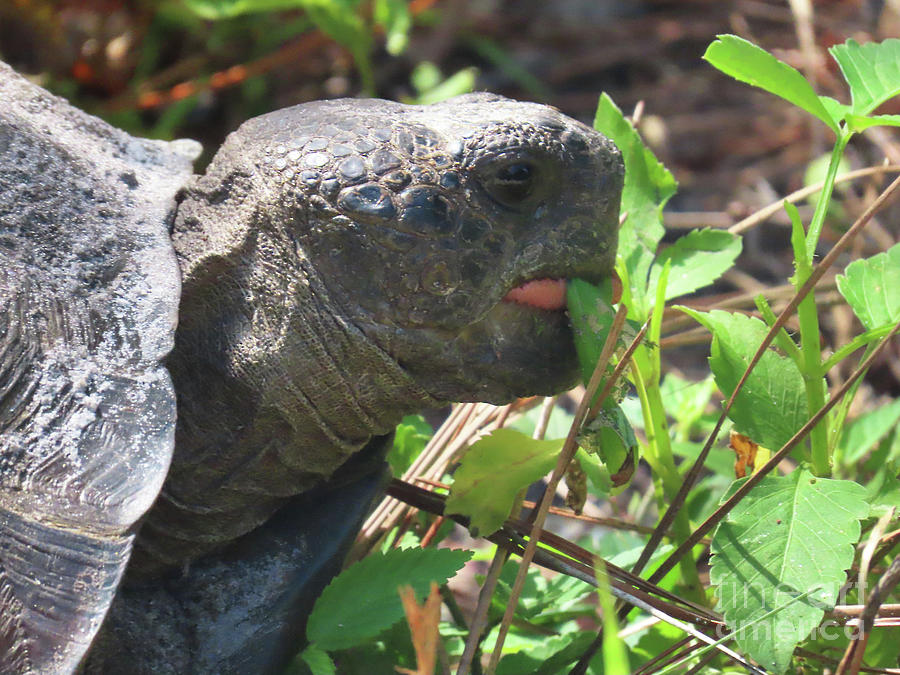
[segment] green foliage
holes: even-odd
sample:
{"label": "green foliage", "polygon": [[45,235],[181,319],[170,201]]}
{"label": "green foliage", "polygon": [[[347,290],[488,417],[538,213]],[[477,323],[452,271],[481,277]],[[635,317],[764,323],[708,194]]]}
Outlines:
{"label": "green foliage", "polygon": [[[758,443],[772,449],[779,449],[808,419],[807,403],[802,375],[794,362],[770,349],[765,353],[742,389],[729,415],[740,432],[749,436]],[[767,331],[766,325],[760,320],[740,314],[732,314],[720,310],[704,313],[685,308],[680,308],[704,325],[714,336],[709,361],[717,386],[727,396],[731,395]]]}
{"label": "green foliage", "polygon": [[412,465],[413,461],[417,458],[433,435],[433,430],[421,415],[409,415],[404,417],[395,429],[392,447],[388,454],[387,459],[394,476],[401,476]]}
{"label": "green foliage", "polygon": [[799,71],[780,61],[766,51],[742,38],[732,35],[721,35],[708,48],[703,58],[723,72],[740,81],[763,89],[790,102],[817,117],[834,131],[839,132],[837,122],[808,82]]}
{"label": "green foliage", "polygon": [[423,105],[439,102],[466,93],[473,91],[478,73],[476,68],[463,68],[445,79],[438,66],[431,62],[425,61],[418,64],[411,75],[411,82],[418,95],[405,102]]}
{"label": "green foliage", "polygon": [[848,465],[853,465],[861,460],[865,454],[874,448],[879,441],[896,428],[900,419],[900,398],[890,403],[870,411],[860,416],[848,425],[844,431],[838,449],[840,460]]}
{"label": "green foliage", "polygon": [[303,8],[306,0],[182,0],[186,8],[201,18],[208,20],[219,20],[236,17],[248,14],[280,11]]}
{"label": "green foliage", "polygon": [[[693,461],[713,423],[710,401],[716,388],[729,397],[776,318],[764,297],[756,300],[761,319],[722,311],[685,310],[711,333],[710,377],[696,384],[663,372],[659,347],[665,302],[711,284],[733,265],[742,248],[740,238],[720,230],[693,230],[660,251],[663,206],[676,190],[674,178],[643,143],[638,132],[605,94],[599,101],[595,126],[619,145],[627,170],[620,211],[625,215],[616,265],[630,322],[616,347],[615,363],[641,323],[648,323],[647,338],[636,346],[628,374],[641,409],[632,418],[644,433],[637,439],[618,403],[624,392],[619,389],[602,405],[599,417],[580,430],[577,457],[596,495],[603,496],[613,490],[613,475],[628,460],[645,459],[651,467],[658,512],[662,513],[681,487],[686,464]],[[900,432],[900,404],[890,403],[845,424],[849,400],[827,415],[801,447],[810,461],[786,476],[765,476],[713,532],[711,581],[716,586],[720,609],[741,650],[774,673],[787,672],[795,648],[821,620],[847,578],[861,530],[860,521],[900,504]],[[812,294],[798,307],[799,334],[780,329],[749,376],[729,413],[736,429],[772,451],[780,448],[828,401],[825,373],[863,348],[868,354],[900,317],[900,246],[849,265],[838,279],[838,288],[866,329],[824,359],[815,298]],[[786,204],[795,272],[790,280],[798,290],[810,277],[826,213],[840,217],[832,202],[835,177],[847,167],[842,155],[851,136],[869,125],[900,125],[900,116],[870,116],[873,110],[900,90],[900,41],[861,46],[851,41],[832,50],[850,87],[851,105],[818,94],[799,72],[751,43],[733,36],[722,36],[707,49],[706,59],[722,71],[779,96],[817,117],[837,134],[835,147],[818,169],[825,184],[808,224],[794,205]],[[595,634],[581,630],[574,619],[585,614],[583,587],[562,576],[549,581],[531,569],[527,576],[497,673],[566,673]],[[475,530],[487,533],[500,527],[521,490],[553,467],[562,440],[538,442],[514,431],[501,430],[475,444],[456,471],[447,510],[469,516]],[[611,281],[595,286],[571,279],[566,295],[583,379],[591,376],[614,317]],[[715,448],[704,463],[709,472],[696,483],[667,533],[671,543],[652,553],[653,564],[689,536],[697,522],[706,518],[720,499],[734,492],[734,454]],[[594,656],[589,672],[624,672],[656,655],[683,636],[676,630],[655,626],[638,641],[609,643],[609,649]],[[580,544],[623,565],[633,565],[640,550],[640,536],[621,532]],[[702,604],[707,602],[695,560],[688,555],[661,581],[662,586]],[[490,650],[498,633],[496,623],[510,601],[515,565],[508,563],[494,593],[482,650]],[[425,65],[413,78],[420,95],[443,82],[438,69]],[[897,649],[879,641],[871,662],[894,664]],[[442,627],[451,658],[461,651],[459,628]],[[549,426],[557,439],[565,435],[572,415],[564,415]],[[645,513],[646,504],[635,494],[628,511]],[[860,480],[829,480],[833,466],[839,476]],[[531,431],[535,413],[520,428]]]}
{"label": "green foliage", "polygon": [[850,108],[855,115],[866,116],[886,101],[900,93],[900,40],[889,39],[879,43],[873,42],[862,45],[851,39],[844,43],[832,46],[829,51],[840,67],[842,73],[850,88],[852,101]]}
{"label": "green foliage", "polygon": [[464,515],[471,519],[471,530],[487,535],[499,529],[509,514],[517,494],[523,489],[552,469],[562,445],[562,440],[542,441],[533,439],[519,432],[509,429],[498,429],[473,444],[465,454],[456,473],[446,505],[446,512]]}
{"label": "green foliage", "polygon": [[656,288],[663,268],[668,264],[669,268],[668,282],[665,291],[666,300],[684,295],[711,284],[725,272],[732,267],[741,251],[741,240],[739,236],[723,230],[701,229],[691,231],[677,240],[674,244],[660,252],[651,268],[649,286],[652,290]]}
{"label": "green foliage", "polygon": [[376,0],[374,8],[374,16],[376,23],[384,28],[386,37],[386,51],[392,55],[397,55],[405,51],[408,44],[408,34],[412,24],[412,18],[407,0]]}
{"label": "green foliage", "polygon": [[900,319],[900,243],[885,251],[869,258],[855,261],[848,265],[843,275],[837,277],[838,288],[863,325],[870,330],[892,325]]}
{"label": "green foliage", "polygon": [[580,279],[571,279],[567,285],[567,306],[573,329],[576,351],[581,369],[582,379],[585,384],[589,382],[612,326],[615,311],[612,305],[613,288],[611,278],[596,286]]}
{"label": "green foliage", "polygon": [[618,255],[622,262],[616,266],[624,285],[623,300],[636,314],[633,318],[639,321],[646,317],[648,309],[645,298],[648,290],[648,273],[658,245],[664,233],[662,222],[662,207],[676,191],[676,183],[672,175],[643,143],[638,133],[608,96],[604,93],[599,100],[594,125],[614,142],[622,153],[626,171],[620,211],[628,216],[620,229]]}
{"label": "green foliage", "polygon": [[521,675],[525,673],[533,675],[556,675],[567,671],[591,643],[595,636],[591,631],[583,631],[578,633],[553,636],[534,636],[533,644],[506,655],[502,658],[496,671],[496,675]]}
{"label": "green foliage", "polygon": [[[775,673],[786,672],[794,648],[821,620],[826,608],[833,606],[853,559],[854,545],[860,534],[859,520],[869,515],[864,488],[853,482],[817,478],[807,471],[799,470],[786,477],[766,477],[754,489],[753,498],[742,501],[718,527],[713,537],[710,579],[720,600],[719,609],[735,632],[738,644],[763,666]],[[741,630],[757,618],[784,605],[784,609],[751,628]],[[811,592],[807,598],[790,604],[799,595]]]}
{"label": "green foliage", "polygon": [[402,618],[404,612],[396,589],[404,584],[412,586],[420,602],[427,594],[432,581],[443,584],[459,570],[472,555],[470,551],[442,549],[395,549],[385,554],[375,553],[347,568],[327,586],[316,603],[307,623],[307,639],[319,649],[329,651],[353,647],[376,636]]}
{"label": "green foliage", "polygon": [[337,675],[336,667],[328,653],[314,645],[309,645],[298,657],[306,664],[313,675]]}
{"label": "green foliage", "polygon": [[579,445],[588,452],[597,455],[610,473],[626,472],[629,479],[635,468],[638,445],[633,429],[621,407],[617,405],[601,408],[595,418],[584,425],[580,431],[578,438]]}
{"label": "green foliage", "polygon": [[619,628],[616,612],[616,601],[609,588],[609,580],[606,571],[605,563],[599,563],[597,568],[598,594],[599,602],[602,614],[603,636],[602,646],[603,664],[603,672],[608,675],[629,675],[631,671],[627,650],[623,642],[618,638]]}
{"label": "green foliage", "polygon": [[365,90],[372,96],[375,92],[374,74],[371,55],[376,27],[385,32],[387,52],[393,55],[402,54],[408,43],[408,34],[413,22],[407,0],[375,0],[371,19],[367,19],[368,7],[359,0],[180,0],[188,10],[202,19],[218,21],[251,15],[289,10],[303,10],[317,28],[347,49],[352,55],[359,71]]}

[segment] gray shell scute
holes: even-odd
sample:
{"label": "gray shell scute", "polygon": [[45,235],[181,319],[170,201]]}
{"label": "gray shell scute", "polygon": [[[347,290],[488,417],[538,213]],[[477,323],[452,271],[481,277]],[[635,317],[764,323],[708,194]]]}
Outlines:
{"label": "gray shell scute", "polygon": [[[0,63],[0,238],[7,244],[0,249],[0,391],[6,396],[0,412],[0,516],[5,528],[0,538],[0,634],[13,637],[16,647],[0,654],[0,672],[71,672],[92,639],[115,592],[131,546],[130,530],[157,496],[172,454],[176,398],[162,361],[172,346],[180,289],[178,269],[167,230],[176,192],[189,176],[198,145],[188,140],[170,144],[135,139],[41,90]],[[54,607],[53,615],[33,612],[31,608]]]}

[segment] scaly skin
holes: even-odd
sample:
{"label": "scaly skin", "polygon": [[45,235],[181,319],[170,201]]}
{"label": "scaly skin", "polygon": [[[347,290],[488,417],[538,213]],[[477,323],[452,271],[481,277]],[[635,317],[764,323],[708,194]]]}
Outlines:
{"label": "scaly skin", "polygon": [[615,147],[597,133],[547,107],[480,94],[426,107],[357,100],[319,102],[282,110],[249,121],[227,140],[205,175],[196,179],[181,198],[173,238],[183,274],[180,323],[169,364],[180,403],[175,456],[160,498],[148,516],[135,547],[130,573],[134,579],[183,565],[262,524],[290,497],[319,484],[373,436],[387,434],[403,415],[447,401],[508,402],[517,396],[555,393],[573,384],[577,370],[566,316],[500,301],[510,290],[529,279],[579,277],[597,280],[609,274],[613,264],[622,167]]}

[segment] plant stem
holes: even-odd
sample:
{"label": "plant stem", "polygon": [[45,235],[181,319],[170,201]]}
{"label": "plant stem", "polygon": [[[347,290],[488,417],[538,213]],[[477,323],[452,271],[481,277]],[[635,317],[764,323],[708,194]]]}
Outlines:
{"label": "plant stem", "polygon": [[[675,465],[658,378],[654,379],[645,377],[653,374],[653,359],[647,346],[643,344],[635,350],[633,358],[633,379],[641,404],[647,441],[644,457],[651,466],[654,476],[659,478],[657,487],[666,503],[670,503],[679,492],[681,485],[681,477]],[[690,591],[689,597],[705,605],[706,600],[694,561],[685,556],[679,563],[682,579]],[[681,510],[674,519],[672,530],[674,537],[679,543],[687,539],[691,534],[691,526],[685,510]]]}
{"label": "plant stem", "polygon": [[824,181],[809,228],[806,242],[807,262],[811,266],[814,258],[815,252],[824,223],[828,207],[830,203],[837,173],[843,153],[853,133],[844,129],[837,139],[834,146]]}
{"label": "plant stem", "polygon": [[[826,388],[822,373],[822,364],[820,344],[820,330],[814,290],[798,305],[802,357],[800,365],[805,385],[809,415],[813,416],[826,404]],[[806,260],[796,260],[795,287],[799,290],[809,278],[817,245],[824,223],[840,161],[852,133],[843,129],[837,140],[833,149],[822,191],[819,196],[806,238]],[[830,456],[827,427],[820,424],[811,430],[810,437],[812,470],[816,475],[827,476],[830,472]]]}

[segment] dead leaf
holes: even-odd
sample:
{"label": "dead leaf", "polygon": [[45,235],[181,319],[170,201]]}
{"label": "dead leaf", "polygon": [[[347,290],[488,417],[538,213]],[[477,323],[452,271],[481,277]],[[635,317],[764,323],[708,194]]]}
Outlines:
{"label": "dead leaf", "polygon": [[437,584],[432,581],[429,595],[421,606],[417,603],[415,593],[412,587],[407,585],[399,588],[398,592],[406,615],[416,656],[417,670],[411,670],[395,666],[395,670],[406,675],[434,675],[437,655],[437,644],[439,637],[438,629],[440,616],[441,600]]}
{"label": "dead leaf", "polygon": [[736,478],[744,478],[747,474],[747,468],[754,469],[759,446],[748,437],[731,430],[729,446],[734,450],[736,456],[735,467],[735,474]]}
{"label": "dead leaf", "polygon": [[630,481],[634,473],[635,468],[634,453],[634,448],[628,450],[628,453],[626,457],[618,471],[610,476],[613,486],[618,487],[624,485]]}
{"label": "dead leaf", "polygon": [[566,505],[570,508],[578,515],[582,513],[587,497],[587,476],[577,458],[573,458],[568,467],[565,477],[565,483],[567,488],[567,492],[565,500]]}

